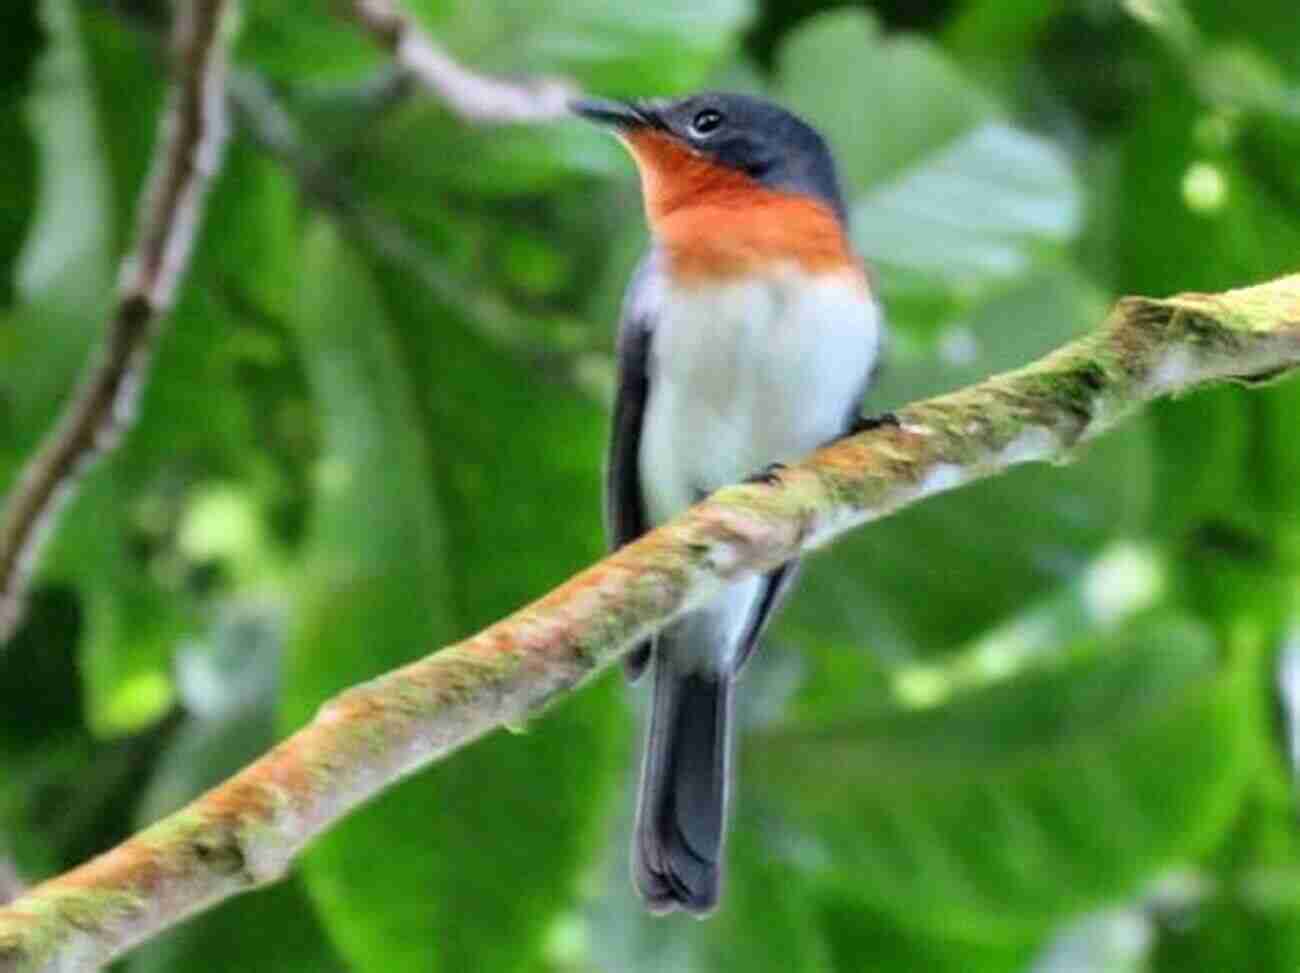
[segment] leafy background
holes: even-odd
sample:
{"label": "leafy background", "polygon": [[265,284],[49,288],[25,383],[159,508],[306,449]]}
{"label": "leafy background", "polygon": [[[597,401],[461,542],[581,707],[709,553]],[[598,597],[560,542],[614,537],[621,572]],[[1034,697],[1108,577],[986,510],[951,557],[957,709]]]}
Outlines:
{"label": "leafy background", "polygon": [[[746,683],[741,786],[725,905],[711,922],[648,919],[631,896],[626,861],[639,701],[613,674],[518,732],[502,732],[397,788],[317,844],[288,882],[228,904],[132,953],[120,970],[498,971],[931,970],[967,973],[1297,969],[1300,965],[1300,855],[1291,770],[1300,664],[1297,612],[1300,385],[1246,393],[1228,389],[1162,405],[1062,468],[1029,468],[907,511],[820,556]],[[28,622],[0,658],[0,852],[32,880],[60,871],[188,800],[304,721],[327,694],[472,631],[560,581],[602,552],[598,487],[618,296],[645,239],[632,169],[613,142],[582,124],[468,129],[431,100],[395,97],[391,65],[319,0],[247,3],[232,82],[239,123],[191,272],[130,438],[87,481],[45,560]],[[986,0],[555,2],[410,0],[427,30],[472,66],[565,74],[603,94],[671,93],[707,84],[767,92],[804,113],[828,134],[843,166],[859,247],[877,263],[893,327],[893,360],[871,409],[950,388],[1033,357],[1093,325],[1116,294],[1228,288],[1294,269],[1300,241],[1300,23],[1291,0]],[[98,336],[150,151],[161,94],[161,1],[42,0],[0,12],[0,482],[7,485],[74,383]]]}

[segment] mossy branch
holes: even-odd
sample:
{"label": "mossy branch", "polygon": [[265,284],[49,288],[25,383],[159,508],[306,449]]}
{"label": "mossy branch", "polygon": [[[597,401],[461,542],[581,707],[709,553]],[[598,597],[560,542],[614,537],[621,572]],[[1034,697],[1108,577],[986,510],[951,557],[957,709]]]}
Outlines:
{"label": "mossy branch", "polygon": [[279,878],[306,844],[375,793],[503,724],[519,724],[615,661],[623,650],[739,578],[763,571],[919,500],[1031,461],[1060,461],[1152,400],[1226,380],[1254,385],[1300,368],[1300,274],[1252,288],[1213,295],[1188,294],[1165,300],[1123,299],[1099,329],[1026,367],[900,410],[898,427],[883,427],[834,444],[782,472],[778,484],[730,486],[474,637],[337,696],[322,707],[314,721],[228,781],[103,856],[30,890],[0,913],[0,971],[91,969],[203,908]]}

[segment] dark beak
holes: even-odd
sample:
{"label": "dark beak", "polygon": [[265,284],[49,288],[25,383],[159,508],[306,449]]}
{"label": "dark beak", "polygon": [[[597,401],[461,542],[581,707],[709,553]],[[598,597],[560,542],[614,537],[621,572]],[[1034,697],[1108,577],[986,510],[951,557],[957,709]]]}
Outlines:
{"label": "dark beak", "polygon": [[627,131],[654,125],[654,119],[635,103],[593,98],[581,98],[570,102],[570,109],[576,114],[597,124],[619,131]]}

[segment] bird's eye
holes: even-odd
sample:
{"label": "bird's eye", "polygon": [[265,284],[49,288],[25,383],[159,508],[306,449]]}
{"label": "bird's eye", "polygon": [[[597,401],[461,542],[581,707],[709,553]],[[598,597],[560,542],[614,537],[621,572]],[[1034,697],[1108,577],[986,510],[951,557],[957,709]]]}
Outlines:
{"label": "bird's eye", "polygon": [[691,124],[692,133],[698,136],[706,136],[717,130],[724,120],[722,114],[716,110],[706,109],[696,115]]}

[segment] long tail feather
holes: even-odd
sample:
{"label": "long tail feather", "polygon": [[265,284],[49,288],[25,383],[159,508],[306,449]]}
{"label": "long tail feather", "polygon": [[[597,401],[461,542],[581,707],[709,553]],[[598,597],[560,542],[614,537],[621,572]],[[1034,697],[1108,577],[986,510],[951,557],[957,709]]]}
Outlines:
{"label": "long tail feather", "polygon": [[730,771],[731,676],[717,673],[677,673],[665,657],[656,652],[654,700],[642,773],[633,852],[635,882],[652,910],[664,912],[679,908],[699,916],[715,909],[720,892],[722,847]]}

